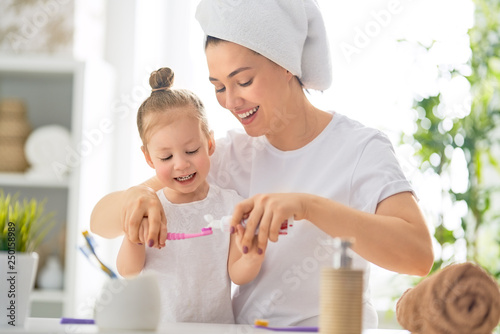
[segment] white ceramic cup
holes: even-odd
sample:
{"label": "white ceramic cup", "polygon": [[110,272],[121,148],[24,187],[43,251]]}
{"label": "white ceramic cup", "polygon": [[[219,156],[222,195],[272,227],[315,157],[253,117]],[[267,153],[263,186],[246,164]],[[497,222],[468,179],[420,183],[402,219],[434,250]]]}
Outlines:
{"label": "white ceramic cup", "polygon": [[128,279],[110,279],[104,285],[97,300],[94,311],[94,318],[97,326],[101,329],[151,330],[156,330],[158,326],[160,317],[160,292],[158,282],[155,273],[144,273],[134,278]]}

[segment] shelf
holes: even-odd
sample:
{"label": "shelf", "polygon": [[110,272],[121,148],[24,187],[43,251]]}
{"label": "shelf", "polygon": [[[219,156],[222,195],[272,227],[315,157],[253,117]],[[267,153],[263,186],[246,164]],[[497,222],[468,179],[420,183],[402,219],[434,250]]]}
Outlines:
{"label": "shelf", "polygon": [[[50,233],[63,242],[48,242],[44,243],[48,253],[64,254],[64,271],[65,285],[63,289],[57,290],[38,289],[33,291],[31,297],[32,307],[32,316],[47,317],[76,314],[79,306],[85,300],[87,291],[91,291],[84,276],[77,276],[81,259],[77,254],[78,232],[87,224],[95,198],[110,192],[109,174],[102,172],[102,166],[109,163],[112,156],[112,140],[103,140],[96,144],[92,142],[91,153],[83,157],[79,155],[83,144],[94,139],[82,136],[86,134],[91,137],[94,130],[104,120],[113,120],[111,95],[114,91],[112,67],[98,59],[83,63],[74,59],[34,56],[0,56],[0,98],[16,98],[25,102],[28,119],[33,130],[46,126],[56,125],[61,126],[68,130],[71,136],[71,145],[61,146],[64,150],[64,165],[71,167],[65,179],[59,180],[57,175],[48,169],[45,174],[0,172],[0,188],[9,193],[18,194],[20,198],[33,198],[46,202],[45,212],[55,213],[56,228]],[[51,162],[59,160],[54,158]]]}
{"label": "shelf", "polygon": [[21,73],[26,73],[30,74],[36,73],[52,75],[63,73],[73,73],[75,67],[78,62],[72,59],[60,57],[20,56],[2,56],[0,58],[0,69],[2,72]]}
{"label": "shelf", "polygon": [[64,301],[64,294],[63,290],[51,289],[35,289],[37,290],[33,290],[30,296],[30,301],[33,302],[42,302],[47,303],[45,302],[58,303],[63,303]]}
{"label": "shelf", "polygon": [[4,173],[0,172],[0,188],[3,186],[9,186],[33,188],[68,188],[68,181],[66,180],[60,181],[56,179],[52,178],[44,178],[40,176],[30,176],[26,174],[22,173]]}

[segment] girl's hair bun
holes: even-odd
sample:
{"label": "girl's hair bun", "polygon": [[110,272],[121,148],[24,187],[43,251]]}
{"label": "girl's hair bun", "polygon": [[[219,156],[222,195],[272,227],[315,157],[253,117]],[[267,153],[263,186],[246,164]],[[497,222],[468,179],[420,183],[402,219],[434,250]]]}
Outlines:
{"label": "girl's hair bun", "polygon": [[170,89],[173,84],[174,80],[174,73],[171,69],[167,67],[163,67],[151,73],[151,75],[149,81],[150,85],[153,90],[153,91],[160,90],[166,90]]}

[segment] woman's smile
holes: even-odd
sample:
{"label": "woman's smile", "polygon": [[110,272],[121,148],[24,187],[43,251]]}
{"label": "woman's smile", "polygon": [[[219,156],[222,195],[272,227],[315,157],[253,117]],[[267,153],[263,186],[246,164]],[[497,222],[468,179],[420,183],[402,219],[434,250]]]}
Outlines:
{"label": "woman's smile", "polygon": [[238,112],[237,114],[240,119],[245,119],[252,115],[252,114],[256,113],[259,108],[258,106],[256,107],[244,112]]}
{"label": "woman's smile", "polygon": [[235,113],[240,121],[243,125],[251,123],[252,121],[256,116],[259,109],[259,106],[252,108],[244,111],[236,112]]}

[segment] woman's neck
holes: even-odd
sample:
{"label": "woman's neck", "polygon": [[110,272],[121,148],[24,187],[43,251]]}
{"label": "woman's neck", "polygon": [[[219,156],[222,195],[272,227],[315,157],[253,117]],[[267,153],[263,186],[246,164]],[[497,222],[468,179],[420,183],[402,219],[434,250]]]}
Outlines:
{"label": "woman's neck", "polygon": [[332,119],[332,115],[313,106],[303,94],[297,94],[299,98],[291,99],[280,118],[282,119],[282,126],[267,134],[266,137],[271,145],[282,151],[291,151],[303,147],[314,140],[326,127]]}

